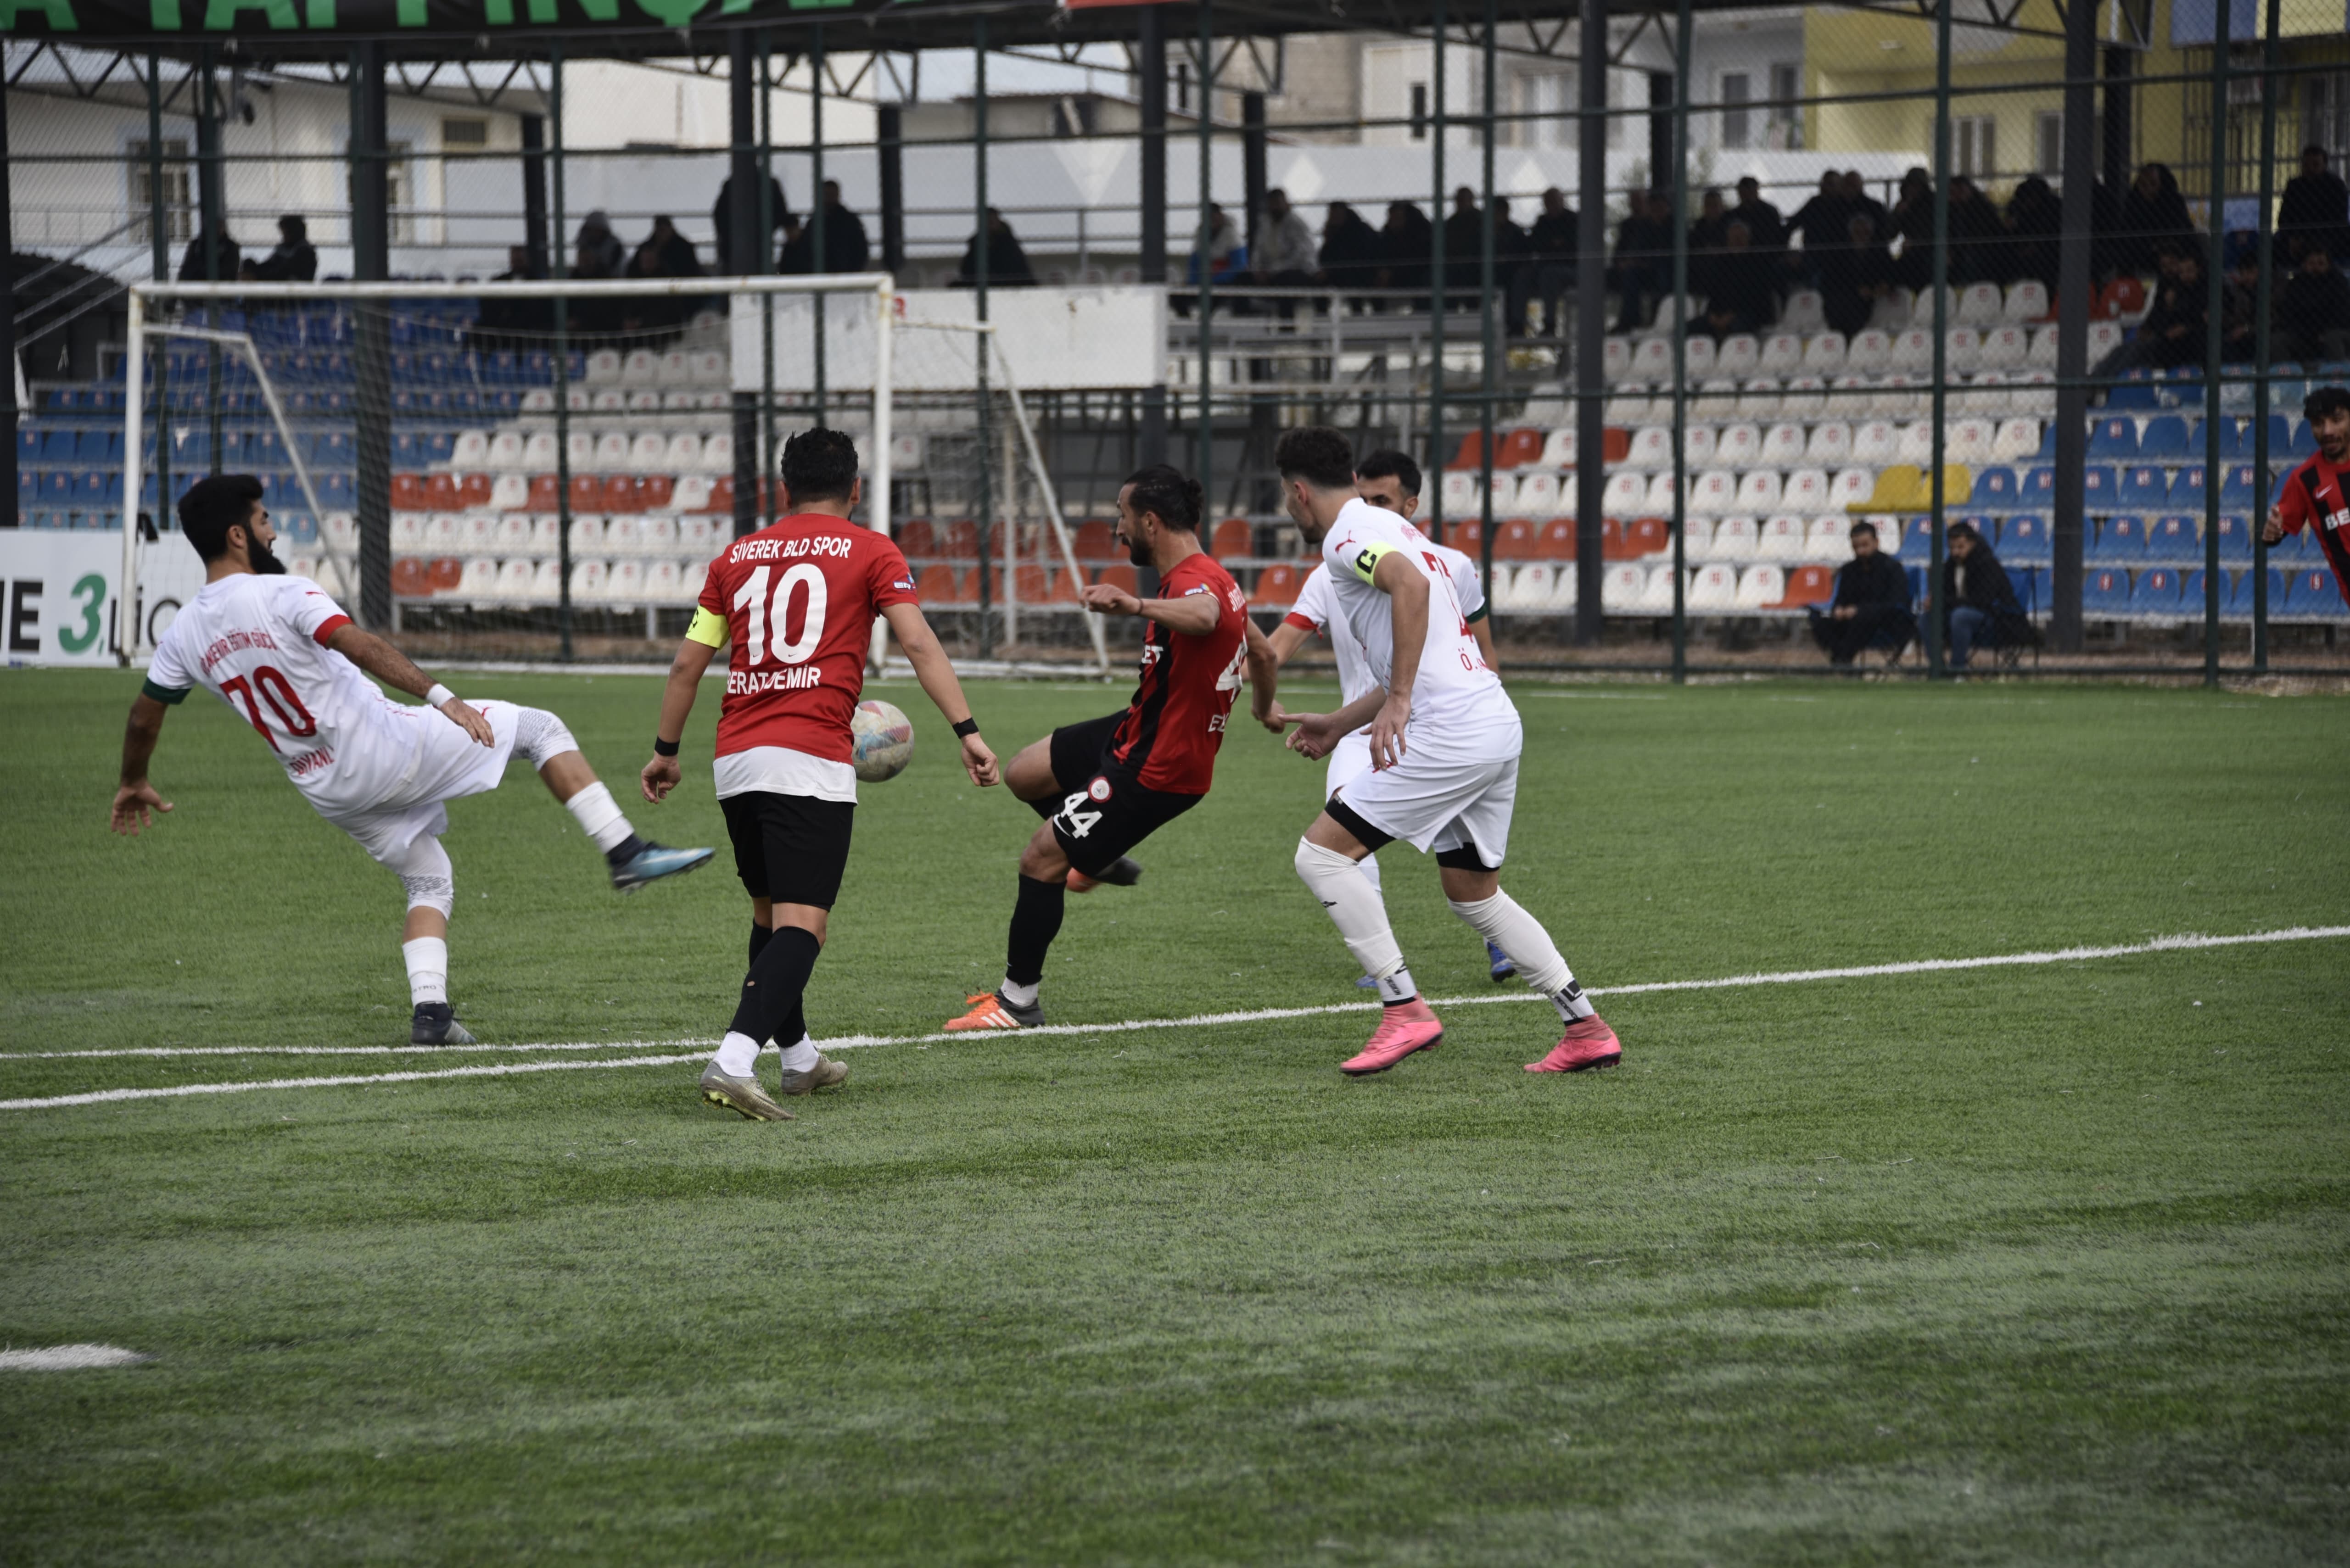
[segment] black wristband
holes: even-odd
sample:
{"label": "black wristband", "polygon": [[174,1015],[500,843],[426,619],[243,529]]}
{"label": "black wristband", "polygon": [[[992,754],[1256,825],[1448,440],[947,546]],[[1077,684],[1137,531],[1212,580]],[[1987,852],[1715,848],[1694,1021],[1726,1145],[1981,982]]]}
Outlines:
{"label": "black wristband", "polygon": [[680,752],[681,742],[665,742],[657,737],[652,746],[656,755],[666,758],[676,757]]}
{"label": "black wristband", "polygon": [[977,733],[980,726],[974,716],[954,723],[951,730],[958,738],[967,738]]}

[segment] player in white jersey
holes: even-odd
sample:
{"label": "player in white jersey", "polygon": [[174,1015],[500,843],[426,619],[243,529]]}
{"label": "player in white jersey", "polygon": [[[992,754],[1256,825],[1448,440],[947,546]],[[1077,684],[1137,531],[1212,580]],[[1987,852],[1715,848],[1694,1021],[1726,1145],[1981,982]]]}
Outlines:
{"label": "player in white jersey", "polygon": [[[1327,568],[1317,563],[1298,593],[1297,598],[1269,639],[1277,658],[1284,662],[1309,636],[1321,635],[1329,641],[1336,663],[1342,704],[1357,700],[1378,684],[1369,672],[1364,653],[1344,618],[1337,615]],[[1356,487],[1361,498],[1409,520],[1419,514],[1422,476],[1418,465],[1404,452],[1381,449],[1357,460]],[[1459,550],[1432,544],[1428,546],[1445,567],[1487,667],[1499,669],[1487,618],[1487,606],[1477,565]],[[1370,767],[1368,727],[1347,733],[1329,754],[1326,782],[1326,799]],[[1498,984],[1515,975],[1515,966],[1503,951],[1489,940],[1485,944],[1491,977]],[[1375,890],[1380,888],[1379,862],[1374,853],[1359,861],[1359,870]],[[1355,982],[1364,990],[1377,987],[1367,973]]]}
{"label": "player in white jersey", "polygon": [[1454,913],[1515,960],[1522,977],[1553,1002],[1565,1027],[1561,1042],[1527,1071],[1568,1072],[1617,1064],[1621,1044],[1591,1006],[1544,928],[1499,888],[1498,870],[1506,855],[1523,733],[1516,712],[1471,630],[1450,575],[1427,541],[1405,519],[1358,496],[1350,446],[1343,433],[1323,427],[1289,430],[1274,453],[1288,514],[1321,554],[1337,610],[1362,646],[1375,687],[1331,714],[1284,715],[1300,726],[1289,744],[1310,757],[1326,756],[1344,736],[1370,721],[1370,768],[1332,796],[1299,842],[1295,865],[1381,995],[1384,1015],[1364,1049],[1341,1067],[1352,1075],[1380,1072],[1442,1040],[1443,1025],[1418,992],[1388,923],[1381,894],[1359,874],[1359,860],[1398,837],[1436,856],[1446,896]]}
{"label": "player in white jersey", "polygon": [[[147,768],[167,712],[199,684],[214,693],[267,742],[291,781],[317,811],[400,877],[409,898],[401,948],[411,984],[411,1044],[470,1044],[474,1039],[455,1019],[447,994],[447,923],[453,903],[452,865],[438,840],[447,826],[444,802],[497,787],[511,754],[524,754],[606,857],[614,887],[623,891],[706,864],[712,849],[672,849],[639,838],[556,714],[500,701],[471,706],[426,676],[394,647],[359,628],[313,580],[288,575],[271,549],[276,535],[253,475],[217,475],[192,485],[177,508],[184,534],[207,565],[207,582],[164,632],[130,712],[110,826],[133,837],[171,805],[150,784]],[[423,708],[390,701],[367,676],[426,700]]]}

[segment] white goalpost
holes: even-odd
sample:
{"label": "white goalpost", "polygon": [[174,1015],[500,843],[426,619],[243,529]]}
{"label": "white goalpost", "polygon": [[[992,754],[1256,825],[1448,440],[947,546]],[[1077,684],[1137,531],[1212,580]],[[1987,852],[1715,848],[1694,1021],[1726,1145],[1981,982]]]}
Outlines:
{"label": "white goalpost", "polygon": [[[1083,576],[1034,424],[991,325],[909,320],[888,275],[511,283],[135,284],[128,290],[122,581],[140,584],[151,444],[182,443],[175,471],[269,469],[270,505],[295,533],[278,552],[343,595],[358,595],[361,511],[390,516],[395,626],[402,607],[479,612],[559,612],[567,648],[575,616],[655,634],[660,617],[689,614],[703,567],[731,536],[743,409],[754,407],[751,511],[767,521],[775,441],[815,415],[852,433],[863,450],[867,524],[898,535],[909,518],[897,470],[908,466],[924,501],[960,501],[951,470],[984,444],[975,491],[1007,546],[987,573],[949,572],[1015,638],[1022,611],[1067,610]],[[215,347],[234,387],[214,372],[196,403],[161,397],[156,362],[173,344]],[[359,496],[354,455],[362,424],[390,442],[390,495]],[[128,662],[144,652],[151,616],[120,616],[116,651]],[[360,377],[361,315],[387,367],[371,388]],[[1052,561],[1055,603],[1024,604],[1021,584]],[[1085,617],[1095,665],[1107,668],[1107,647],[1097,618]],[[159,488],[154,504],[162,524],[174,498]]]}

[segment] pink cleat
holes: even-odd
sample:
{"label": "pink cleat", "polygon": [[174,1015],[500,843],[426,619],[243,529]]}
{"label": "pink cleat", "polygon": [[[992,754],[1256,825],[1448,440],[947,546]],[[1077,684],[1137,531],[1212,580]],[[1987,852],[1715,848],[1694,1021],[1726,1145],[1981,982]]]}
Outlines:
{"label": "pink cleat", "polygon": [[1570,1024],[1560,1042],[1541,1062],[1525,1064],[1524,1070],[1531,1073],[1565,1073],[1616,1066],[1621,1060],[1621,1044],[1614,1033],[1596,1013]]}
{"label": "pink cleat", "polygon": [[1385,1071],[1416,1052],[1433,1049],[1443,1038],[1443,1025],[1423,1000],[1416,996],[1407,1002],[1386,1005],[1382,1021],[1360,1054],[1341,1064],[1341,1071],[1351,1075],[1365,1075]]}

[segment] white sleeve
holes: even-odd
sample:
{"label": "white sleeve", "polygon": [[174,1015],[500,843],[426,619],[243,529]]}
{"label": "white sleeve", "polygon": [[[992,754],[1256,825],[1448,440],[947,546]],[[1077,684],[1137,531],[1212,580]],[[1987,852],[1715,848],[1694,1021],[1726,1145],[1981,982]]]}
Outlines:
{"label": "white sleeve", "polygon": [[301,634],[324,647],[333,633],[350,619],[343,608],[313,580],[290,575],[278,578],[274,587],[274,609]]}
{"label": "white sleeve", "polygon": [[1448,550],[1447,567],[1452,582],[1463,618],[1472,620],[1485,608],[1485,597],[1477,564],[1461,551]]}
{"label": "white sleeve", "polygon": [[[155,649],[145,676],[146,684],[157,692],[178,692],[183,694],[198,683],[195,675],[186,666],[180,639],[173,637],[168,628]],[[177,701],[158,697],[159,701]]]}
{"label": "white sleeve", "polygon": [[1329,570],[1326,565],[1317,565],[1305,580],[1288,612],[1289,617],[1310,622],[1315,630],[1319,631],[1329,624],[1333,612],[1329,583]]}

